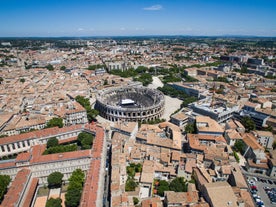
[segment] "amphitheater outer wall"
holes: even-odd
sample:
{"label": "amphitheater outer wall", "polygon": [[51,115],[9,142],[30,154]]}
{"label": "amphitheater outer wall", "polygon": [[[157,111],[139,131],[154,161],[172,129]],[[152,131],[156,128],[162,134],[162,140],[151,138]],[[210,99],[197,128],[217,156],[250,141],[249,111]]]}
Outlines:
{"label": "amphitheater outer wall", "polygon": [[[150,89],[143,87],[130,88],[128,87],[121,87],[119,88],[115,88],[107,89],[98,93],[95,108],[99,111],[99,115],[108,120],[113,122],[118,121],[129,121],[134,122],[138,121],[142,122],[146,121],[152,121],[156,119],[160,119],[164,112],[165,99],[163,94],[159,91],[154,89]],[[126,94],[129,90],[134,91],[136,90],[139,95],[143,92],[145,96],[149,96],[147,93],[151,95],[154,103],[150,106],[140,107],[141,108],[129,107],[125,107],[117,106],[109,104],[105,97],[109,97],[111,93],[114,96],[118,92],[126,91]]]}

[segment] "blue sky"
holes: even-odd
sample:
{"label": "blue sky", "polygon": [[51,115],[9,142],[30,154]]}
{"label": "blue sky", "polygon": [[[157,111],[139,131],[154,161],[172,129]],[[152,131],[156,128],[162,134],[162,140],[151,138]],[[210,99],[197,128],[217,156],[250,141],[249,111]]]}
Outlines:
{"label": "blue sky", "polygon": [[0,36],[4,37],[17,36],[92,36],[135,35],[247,35],[270,36],[276,36],[276,0],[0,0]]}

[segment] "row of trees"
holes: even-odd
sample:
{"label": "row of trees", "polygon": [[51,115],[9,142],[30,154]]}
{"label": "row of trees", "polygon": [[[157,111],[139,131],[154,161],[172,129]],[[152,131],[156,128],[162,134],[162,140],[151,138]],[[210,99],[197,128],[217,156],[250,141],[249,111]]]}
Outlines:
{"label": "row of trees", "polygon": [[65,195],[65,201],[66,207],[78,207],[80,202],[83,186],[85,180],[85,176],[84,172],[80,169],[76,169],[72,174],[70,178],[69,179],[69,185],[67,189],[67,191]]}
{"label": "row of trees", "polygon": [[188,182],[182,177],[178,177],[169,182],[168,182],[164,180],[156,181],[155,184],[155,188],[157,188],[157,193],[158,195],[163,197],[164,196],[164,192],[166,191],[183,192],[187,192],[188,184]]}
{"label": "row of trees", "polygon": [[143,66],[140,66],[136,69],[131,68],[129,69],[124,71],[118,70],[111,70],[110,73],[114,75],[118,75],[118,76],[126,78],[131,77],[132,77],[134,81],[138,81],[142,82],[143,85],[146,86],[148,85],[153,81],[152,76],[148,71],[148,68]]}
{"label": "row of trees", "polygon": [[62,128],[64,126],[63,121],[63,120],[64,119],[55,117],[53,118],[47,122],[46,127],[47,128],[56,127],[56,126],[60,128]]}
{"label": "row of trees", "polygon": [[87,113],[87,117],[89,122],[91,122],[96,119],[96,116],[100,113],[96,110],[91,108],[90,102],[89,99],[82,96],[78,95],[75,99],[78,103],[84,107]]}
{"label": "row of trees", "polygon": [[125,191],[135,191],[135,189],[138,185],[135,181],[134,179],[135,173],[140,172],[142,172],[142,165],[140,163],[136,164],[135,163],[131,163],[129,167],[128,165],[126,169],[127,170],[128,178],[126,182],[125,189]]}
{"label": "row of trees", "polygon": [[190,96],[183,91],[178,90],[169,85],[165,85],[162,87],[158,87],[158,90],[162,91],[165,95],[171,96],[173,98],[177,98],[184,101],[182,102],[181,107],[187,107],[188,105],[189,104],[193,102],[197,101],[197,98],[193,96]]}
{"label": "row of trees", "polygon": [[6,194],[7,190],[7,186],[8,188],[10,181],[11,183],[11,179],[10,176],[6,175],[0,175],[0,203],[1,203],[3,199],[5,194]]}
{"label": "row of trees", "polygon": [[59,142],[57,138],[55,137],[50,138],[47,142],[47,149],[45,150],[43,154],[45,155],[50,154],[61,153],[66,152],[77,151],[78,148],[76,144],[64,145],[59,145]]}
{"label": "row of trees", "polygon": [[[80,201],[84,182],[85,180],[85,176],[84,172],[80,169],[76,169],[72,174],[70,178],[69,179],[69,183],[66,194],[65,195],[65,203],[66,207],[75,207],[79,206]],[[53,188],[60,188],[62,184],[63,180],[63,174],[59,172],[54,172],[49,175],[47,179],[48,183],[48,188],[52,189]],[[51,198],[46,202],[46,207],[61,207],[61,199],[59,198],[53,199],[55,198]]]}

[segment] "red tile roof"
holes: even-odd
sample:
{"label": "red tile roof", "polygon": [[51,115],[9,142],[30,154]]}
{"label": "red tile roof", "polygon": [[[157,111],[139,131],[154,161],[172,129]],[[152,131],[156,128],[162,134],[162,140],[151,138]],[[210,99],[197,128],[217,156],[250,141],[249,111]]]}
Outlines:
{"label": "red tile roof", "polygon": [[92,159],[89,171],[88,170],[86,181],[84,185],[82,197],[80,204],[81,207],[96,207],[97,197],[98,191],[101,189],[98,189],[99,180],[101,175],[100,176],[101,164],[101,155],[103,150],[104,144],[104,129],[100,127],[96,127],[96,135],[95,139],[93,143],[92,151],[92,155],[93,159]]}
{"label": "red tile roof", "polygon": [[27,207],[31,206],[32,201],[37,187],[39,179],[37,178],[33,178],[30,185],[29,189],[24,202],[23,207]]}
{"label": "red tile roof", "polygon": [[19,200],[27,182],[28,182],[31,171],[30,170],[25,168],[25,169],[20,170],[17,174],[14,180],[9,188],[7,193],[4,198],[1,205],[4,207],[10,207],[19,206]]}

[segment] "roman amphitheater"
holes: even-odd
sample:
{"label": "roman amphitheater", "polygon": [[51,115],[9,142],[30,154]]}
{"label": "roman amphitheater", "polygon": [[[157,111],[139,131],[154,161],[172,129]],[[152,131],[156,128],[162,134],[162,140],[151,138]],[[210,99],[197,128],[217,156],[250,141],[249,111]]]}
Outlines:
{"label": "roman amphitheater", "polygon": [[164,109],[165,101],[163,93],[157,90],[143,87],[121,87],[119,88],[111,88],[100,91],[97,95],[97,99],[95,107],[100,112],[100,116],[108,120],[113,121],[147,121],[151,121],[159,118],[163,115]]}

